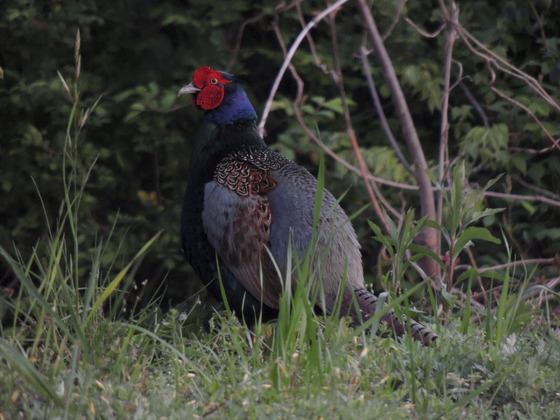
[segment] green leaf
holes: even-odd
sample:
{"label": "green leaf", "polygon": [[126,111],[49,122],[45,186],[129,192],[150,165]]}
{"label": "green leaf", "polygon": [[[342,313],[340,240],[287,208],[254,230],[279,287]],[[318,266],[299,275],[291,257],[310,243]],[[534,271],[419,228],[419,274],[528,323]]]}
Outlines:
{"label": "green leaf", "polygon": [[525,175],[527,171],[527,163],[524,157],[520,155],[516,155],[511,158],[511,162],[513,166]]}
{"label": "green leaf", "polygon": [[458,229],[462,216],[462,209],[463,197],[465,193],[466,175],[465,166],[464,161],[460,161],[453,169],[453,179],[451,195],[450,216],[450,227],[449,229],[452,233]]}
{"label": "green leaf", "polygon": [[439,255],[435,253],[427,247],[423,245],[420,245],[413,243],[408,246],[410,250],[415,252],[421,257],[427,256],[431,258],[443,269],[445,268],[445,264],[444,263],[441,259]]}
{"label": "green leaf", "polygon": [[503,211],[506,208],[502,208],[490,209],[491,208],[480,211],[475,211],[470,218],[467,218],[464,223],[466,225],[470,224],[482,218],[489,216],[494,215]]}
{"label": "green leaf", "polygon": [[394,255],[393,246],[391,242],[382,232],[380,227],[373,222],[368,220],[368,223],[370,227],[373,231],[375,235],[374,238],[378,241],[382,243],[385,247],[392,258]]}
{"label": "green leaf", "polygon": [[496,244],[500,244],[502,242],[500,240],[492,235],[488,229],[480,227],[475,227],[471,226],[464,230],[457,239],[454,247],[453,254],[453,258],[456,258],[461,251],[465,248],[470,245],[473,240],[483,240],[491,242]]}
{"label": "green leaf", "polygon": [[341,98],[335,98],[324,103],[323,106],[339,114],[343,114],[343,109],[342,102]]}
{"label": "green leaf", "polygon": [[536,212],[537,208],[529,202],[527,201],[520,201],[520,204],[527,210],[530,215],[532,215]]}
{"label": "green leaf", "polygon": [[458,298],[457,296],[452,294],[452,293],[447,292],[446,288],[444,285],[441,289],[441,295],[450,306],[453,306],[455,302],[456,302]]}

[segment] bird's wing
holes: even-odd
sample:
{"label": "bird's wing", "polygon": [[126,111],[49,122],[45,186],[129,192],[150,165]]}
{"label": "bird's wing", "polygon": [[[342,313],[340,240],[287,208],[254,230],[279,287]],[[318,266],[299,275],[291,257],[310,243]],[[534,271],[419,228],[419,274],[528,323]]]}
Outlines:
{"label": "bird's wing", "polygon": [[[348,218],[333,196],[326,189],[321,192],[322,203],[315,228],[314,226],[317,181],[307,170],[294,164],[288,164],[278,170],[271,171],[270,175],[276,182],[276,187],[267,194],[270,201],[274,217],[270,237],[270,247],[276,263],[285,271],[285,267],[295,266],[306,258],[310,259],[306,279],[312,282],[311,287],[320,286],[319,295],[324,297],[325,308],[330,312],[333,308],[343,280],[346,287],[350,288],[363,287],[364,283],[360,247],[356,235]],[[291,254],[298,257],[291,265],[289,260]],[[292,277],[292,286],[298,281],[299,276]]]}
{"label": "bird's wing", "polygon": [[271,308],[278,308],[278,300],[282,290],[281,281],[270,258],[269,247],[270,232],[272,221],[270,202],[266,195],[252,194],[241,196],[227,187],[216,182],[212,181],[205,186],[204,199],[204,208],[202,214],[203,225],[209,242],[214,248],[221,259],[244,287],[256,298]]}

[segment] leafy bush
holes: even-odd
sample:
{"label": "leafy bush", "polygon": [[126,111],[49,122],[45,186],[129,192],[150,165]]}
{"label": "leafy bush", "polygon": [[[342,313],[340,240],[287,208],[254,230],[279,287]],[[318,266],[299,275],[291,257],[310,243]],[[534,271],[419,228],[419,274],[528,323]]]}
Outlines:
{"label": "leafy bush", "polygon": [[[407,167],[417,157],[407,148],[392,90],[372,56],[366,56],[381,104],[373,105],[362,56],[369,47],[356,2],[346,2],[334,16],[317,24],[299,47],[272,103],[267,97],[287,50],[305,25],[326,9],[323,1],[255,4],[246,0],[221,3],[142,0],[50,1],[11,0],[0,3],[0,137],[3,147],[0,157],[0,268],[0,346],[0,417],[72,417],[189,416],[308,418],[337,416],[451,417],[455,414],[480,418],[509,417],[556,418],[558,406],[558,283],[560,180],[558,105],[551,99],[560,97],[559,39],[555,36],[560,4],[551,0],[462,2],[457,27],[442,7],[413,2],[375,1],[373,13],[403,90],[427,161],[427,174],[442,203],[435,222],[409,209],[422,206],[416,178]],[[323,319],[313,314],[305,292],[284,296],[280,318],[276,326],[258,324],[252,332],[218,313],[210,321],[211,331],[202,332],[197,280],[180,255],[179,215],[193,135],[200,117],[175,95],[196,67],[205,64],[246,76],[246,90],[258,109],[271,105],[266,138],[273,148],[313,170],[321,159],[321,150],[310,137],[334,153],[335,159],[326,161],[328,189],[340,196],[360,235],[368,280],[401,296],[388,303],[391,308],[410,299],[431,307],[439,323],[440,342],[436,348],[419,348],[411,341],[376,340],[332,317]],[[372,212],[364,175],[350,168],[360,156],[378,183],[381,212]],[[418,266],[425,257],[436,262],[441,275],[409,289],[424,273]],[[416,243],[424,227],[436,230],[443,246],[435,249]],[[449,147],[441,159],[441,124],[449,93]],[[378,110],[382,110],[403,154],[390,145]],[[458,33],[448,74],[445,52],[453,33]],[[161,309],[190,298],[185,313],[172,308],[162,320]],[[129,322],[122,318],[131,309],[137,310]]]}
{"label": "leafy bush", "polygon": [[[74,55],[76,30],[81,33],[80,113],[96,104],[87,124],[76,132],[78,156],[74,176],[86,181],[80,208],[80,258],[92,260],[88,250],[111,235],[121,240],[108,242],[101,263],[106,267],[121,267],[137,252],[137,244],[146,242],[162,228],[165,232],[136,274],[139,282],[149,278],[148,296],[164,282],[169,288],[164,304],[180,302],[200,287],[181,256],[178,235],[179,216],[193,134],[201,116],[175,97],[194,69],[204,63],[246,76],[246,87],[257,109],[262,109],[283,57],[282,46],[289,47],[302,28],[325,7],[322,2],[252,4],[246,0],[213,5],[197,0],[185,7],[181,2],[144,0],[40,2],[13,0],[4,3],[0,23],[2,79],[0,83],[0,114],[4,152],[0,156],[0,186],[2,193],[0,245],[29,257],[59,222],[63,194],[61,180],[68,115],[73,107],[57,73],[69,80],[75,72]],[[516,255],[524,258],[551,257],[560,250],[558,219],[560,156],[549,139],[558,137],[558,110],[534,91],[529,82],[487,66],[481,46],[470,48],[463,38],[455,42],[451,80],[461,80],[450,93],[450,116],[448,175],[459,157],[466,163],[466,188],[480,186],[505,173],[492,190],[502,193],[481,195],[477,207],[506,208],[502,213],[489,215],[481,221],[498,238],[503,230]],[[301,122],[320,134],[320,140],[342,159],[354,164],[355,152],[344,121],[345,105],[332,75],[339,68],[361,153],[374,176],[412,186],[416,182],[390,146],[375,112],[358,57],[364,37],[362,18],[348,2],[330,19],[318,23],[294,55],[293,64],[305,86],[299,106]],[[445,53],[446,28],[435,37],[424,37],[421,31],[438,31],[443,21],[440,7],[428,8],[419,3],[406,3],[401,10],[391,1],[379,1],[372,10],[380,28],[387,29],[385,43],[407,99],[426,157],[432,182],[437,180]],[[550,1],[533,2],[505,1],[461,4],[459,21],[483,46],[527,73],[554,97],[559,97],[560,60],[554,26],[560,14],[560,5]],[[313,170],[321,152],[295,118],[293,103],[298,87],[291,74],[285,75],[266,125],[267,141],[276,149]],[[348,190],[343,203],[350,214],[364,206],[367,189],[362,177],[333,161],[327,161],[329,189],[338,196]],[[354,221],[364,248],[367,277],[375,282],[381,246],[372,239],[366,220],[379,217],[368,209]],[[389,88],[373,58],[371,70],[389,124],[399,144],[405,144]],[[388,205],[398,208],[419,207],[418,193],[410,190],[379,185]],[[470,249],[479,266],[503,263],[508,255],[488,243]],[[10,284],[10,270],[4,266],[3,284]],[[519,107],[502,95],[508,95],[527,108]],[[412,160],[410,152],[401,146],[405,159]],[[449,175],[441,187],[452,187]]]}

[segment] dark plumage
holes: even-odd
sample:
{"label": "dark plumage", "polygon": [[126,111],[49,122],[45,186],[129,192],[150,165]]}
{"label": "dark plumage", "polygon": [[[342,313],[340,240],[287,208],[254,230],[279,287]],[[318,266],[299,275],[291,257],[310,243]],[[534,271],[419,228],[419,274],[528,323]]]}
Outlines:
{"label": "dark plumage", "polygon": [[[201,66],[193,75],[193,82],[181,89],[179,94],[194,94],[194,105],[206,111],[195,142],[182,214],[182,233],[185,255],[203,282],[218,300],[222,296],[218,279],[219,270],[229,306],[250,323],[259,312],[265,320],[276,316],[286,270],[294,265],[288,259],[288,248],[303,259],[312,240],[317,181],[307,170],[268,148],[256,130],[256,113],[245,93],[232,75]],[[358,323],[374,313],[377,297],[365,289],[360,248],[355,232],[348,218],[333,196],[325,190],[311,254],[310,270],[316,279],[321,279],[321,301],[316,305],[329,313],[333,310],[342,280],[345,284],[341,312]],[[418,323],[411,321],[412,336],[427,345],[437,338],[435,334]],[[392,311],[381,319],[400,337],[406,330]]]}

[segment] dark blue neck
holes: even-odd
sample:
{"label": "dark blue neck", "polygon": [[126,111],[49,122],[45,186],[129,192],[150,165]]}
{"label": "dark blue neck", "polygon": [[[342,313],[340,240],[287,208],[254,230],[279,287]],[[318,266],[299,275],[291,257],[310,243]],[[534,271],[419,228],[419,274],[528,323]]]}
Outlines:
{"label": "dark blue neck", "polygon": [[210,111],[206,112],[204,119],[211,121],[218,125],[228,125],[240,120],[255,120],[257,115],[246,94],[242,88],[238,86],[235,86],[234,90],[230,92],[226,91],[225,96],[220,106]]}

